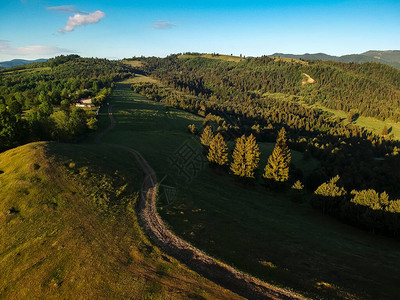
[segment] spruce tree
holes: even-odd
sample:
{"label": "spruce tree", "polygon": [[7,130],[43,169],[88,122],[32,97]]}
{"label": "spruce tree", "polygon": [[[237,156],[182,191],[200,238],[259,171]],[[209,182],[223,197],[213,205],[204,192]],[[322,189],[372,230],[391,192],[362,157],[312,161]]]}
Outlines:
{"label": "spruce tree", "polygon": [[277,182],[286,182],[289,178],[289,166],[291,158],[290,151],[286,144],[286,132],[283,127],[280,132],[274,149],[272,155],[268,158],[268,162],[265,168],[263,177],[268,180],[273,180]]}
{"label": "spruce tree", "polygon": [[304,185],[302,184],[300,180],[297,180],[292,186],[291,188],[295,190],[302,190],[304,189]]}
{"label": "spruce tree", "polygon": [[222,166],[224,166],[228,164],[228,159],[227,146],[224,140],[224,139],[220,133],[218,133],[212,140],[209,147],[210,147],[207,157],[210,163],[215,164]]}
{"label": "spruce tree", "polygon": [[207,126],[203,131],[203,132],[200,138],[201,142],[202,145],[208,148],[209,147],[212,140],[214,136],[212,130],[210,126]]}
{"label": "spruce tree", "polygon": [[259,157],[260,154],[258,145],[257,145],[255,137],[251,134],[247,139],[244,135],[236,140],[235,148],[232,156],[233,160],[231,164],[231,169],[234,175],[244,178],[244,177],[251,178],[255,178],[255,171],[258,167]]}
{"label": "spruce tree", "polygon": [[255,172],[258,168],[259,158],[260,153],[258,143],[257,145],[256,138],[252,135],[254,134],[250,134],[246,141],[245,162],[246,160],[246,177],[251,178],[255,178]]}
{"label": "spruce tree", "polygon": [[235,176],[244,177],[246,176],[246,163],[245,159],[246,149],[246,138],[244,134],[242,137],[236,139],[236,143],[234,151],[232,155],[233,162],[231,164],[231,170]]}

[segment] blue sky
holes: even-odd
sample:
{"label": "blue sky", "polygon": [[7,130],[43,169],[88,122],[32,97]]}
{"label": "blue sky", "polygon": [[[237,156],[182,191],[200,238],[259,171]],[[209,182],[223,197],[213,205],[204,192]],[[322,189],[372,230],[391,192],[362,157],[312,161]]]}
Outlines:
{"label": "blue sky", "polygon": [[216,1],[202,0],[171,1],[131,0],[101,1],[82,0],[78,1],[40,0],[0,0],[0,61],[15,58],[31,59],[73,53],[88,57],[120,58],[144,55],[165,56],[172,53],[191,51],[204,52],[214,52],[237,55],[256,56],[278,52],[301,54],[323,52],[334,55],[360,53],[369,50],[400,50],[400,1],[308,1]]}

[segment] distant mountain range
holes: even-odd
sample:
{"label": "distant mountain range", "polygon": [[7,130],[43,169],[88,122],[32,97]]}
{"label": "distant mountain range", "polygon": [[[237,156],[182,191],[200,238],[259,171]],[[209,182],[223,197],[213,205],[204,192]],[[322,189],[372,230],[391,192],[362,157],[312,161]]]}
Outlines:
{"label": "distant mountain range", "polygon": [[389,65],[398,69],[400,69],[400,50],[393,50],[383,51],[375,50],[371,50],[360,54],[353,54],[341,56],[334,56],[328,55],[324,53],[319,53],[311,54],[307,53],[302,55],[290,54],[279,53],[275,53],[268,56],[290,58],[297,59],[312,60],[335,61],[348,63],[351,62],[359,63],[364,62],[378,62]]}
{"label": "distant mountain range", "polygon": [[8,61],[0,62],[0,68],[8,68],[17,66],[21,65],[24,65],[32,63],[44,62],[48,60],[46,59],[29,60],[17,59],[12,59],[14,60]]}
{"label": "distant mountain range", "polygon": [[[360,54],[354,54],[339,56],[334,56],[323,53],[316,53],[312,54],[308,53],[302,54],[294,54],[276,53],[267,56],[274,57],[281,57],[297,59],[311,60],[334,61],[347,63],[352,62],[356,63],[369,62],[377,62],[389,65],[398,69],[400,69],[400,50],[391,50],[383,51],[375,50],[371,50]],[[0,62],[0,68],[8,68],[32,63],[43,62],[47,61],[47,59],[28,60],[20,59],[15,59],[8,61]]]}

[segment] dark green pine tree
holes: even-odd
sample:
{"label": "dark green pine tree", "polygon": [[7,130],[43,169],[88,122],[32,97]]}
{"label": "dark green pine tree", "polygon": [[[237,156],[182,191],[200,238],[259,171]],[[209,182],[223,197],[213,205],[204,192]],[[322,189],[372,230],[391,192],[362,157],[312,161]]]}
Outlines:
{"label": "dark green pine tree", "polygon": [[284,182],[288,181],[289,177],[289,166],[291,158],[290,150],[286,143],[286,132],[284,128],[282,128],[277,139],[277,142],[274,149],[272,155],[268,158],[268,162],[265,168],[263,177],[268,180],[272,180],[278,182]]}

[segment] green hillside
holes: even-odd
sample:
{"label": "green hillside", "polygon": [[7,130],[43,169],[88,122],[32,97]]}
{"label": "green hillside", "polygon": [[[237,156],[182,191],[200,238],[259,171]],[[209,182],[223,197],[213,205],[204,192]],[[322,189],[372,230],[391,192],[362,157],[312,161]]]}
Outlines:
{"label": "green hillside", "polygon": [[[236,62],[225,61],[217,57],[210,59],[199,56],[176,56],[172,55],[164,59],[150,58],[146,60],[144,70],[172,86],[177,86],[189,92],[206,97],[213,93],[218,97],[232,98],[236,101],[240,99],[257,99],[265,93],[282,93],[295,99],[303,99],[310,104],[317,102],[328,108],[332,108],[348,112],[352,109],[358,110],[359,114],[369,117],[374,117],[381,120],[391,119],[397,122],[400,118],[400,112],[398,106],[398,101],[400,94],[400,71],[385,65],[374,63],[352,64],[337,62],[313,61],[307,64],[298,60],[290,60],[286,61],[268,57],[250,58]],[[316,81],[311,85],[302,85],[302,76],[305,72]]]}
{"label": "green hillside", "polygon": [[28,144],[0,154],[0,299],[29,299],[33,297],[44,299],[167,299],[237,299],[237,296],[219,287],[187,269],[152,245],[143,234],[137,222],[135,207],[142,181],[142,172],[131,155],[121,150],[100,145],[73,145],[42,142]]}
{"label": "green hillside", "polygon": [[[201,154],[201,148],[196,138],[187,132],[188,124],[194,124],[201,129],[204,118],[152,101],[132,92],[129,84],[118,84],[110,98],[117,124],[113,132],[105,137],[105,142],[113,143],[120,142],[139,151],[156,171],[160,184],[159,212],[173,231],[199,248],[229,264],[271,283],[297,291],[312,298],[331,299],[373,299],[377,297],[389,299],[397,295],[400,258],[397,251],[398,243],[385,237],[376,236],[323,216],[309,207],[308,200],[311,195],[306,193],[299,197],[289,191],[274,192],[266,191],[264,187],[255,185],[241,185],[233,178],[200,163],[198,158],[189,159],[188,147]],[[304,174],[309,174],[320,165],[315,159],[304,160],[301,152],[292,151],[293,161]],[[266,142],[259,142],[261,151],[262,167],[275,144]],[[188,182],[184,170],[178,166],[186,165],[191,177]],[[179,152],[183,157],[179,164],[172,163],[180,157]],[[146,80],[142,76],[137,78],[138,83]]]}

